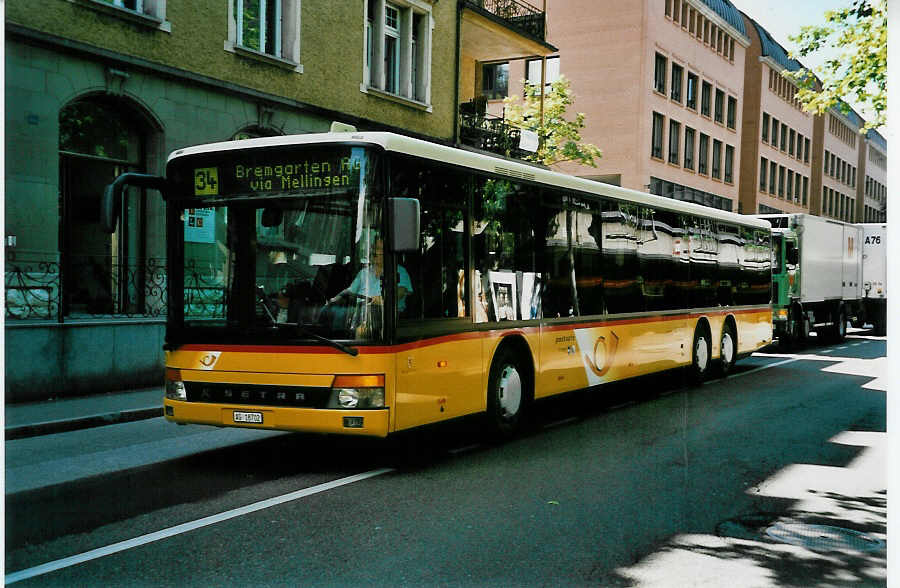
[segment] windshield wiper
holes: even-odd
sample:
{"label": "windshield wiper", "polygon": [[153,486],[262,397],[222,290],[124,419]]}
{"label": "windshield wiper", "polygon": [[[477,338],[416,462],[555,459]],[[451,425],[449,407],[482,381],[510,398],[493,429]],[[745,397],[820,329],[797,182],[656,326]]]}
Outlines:
{"label": "windshield wiper", "polygon": [[298,323],[279,323],[271,311],[266,303],[266,296],[263,286],[257,286],[257,290],[262,295],[257,297],[257,302],[262,305],[271,323],[273,329],[277,329],[282,326],[287,327],[294,327],[299,332],[326,344],[352,356],[357,356],[359,352],[356,348],[347,346],[339,342],[319,335],[311,330],[308,326]]}

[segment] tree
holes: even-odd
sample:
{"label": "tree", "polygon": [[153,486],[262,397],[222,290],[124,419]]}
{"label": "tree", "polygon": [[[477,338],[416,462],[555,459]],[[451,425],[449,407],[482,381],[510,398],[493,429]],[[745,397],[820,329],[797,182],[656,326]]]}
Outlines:
{"label": "tree", "polygon": [[852,100],[871,109],[872,113],[863,130],[883,126],[886,122],[887,96],[886,87],[887,65],[887,0],[852,0],[850,7],[825,12],[826,24],[818,26],[804,26],[798,35],[789,38],[800,47],[797,56],[792,53],[791,57],[804,57],[830,46],[841,52],[810,75],[809,70],[803,69],[793,72],[783,72],[784,76],[799,83],[800,89],[796,96],[808,112],[822,114],[831,108],[836,107],[846,112],[849,108],[843,100]]}
{"label": "tree", "polygon": [[565,118],[567,108],[573,104],[574,96],[571,91],[571,82],[562,75],[558,80],[552,83],[550,91],[545,93],[544,100],[543,129],[541,126],[541,106],[540,85],[526,83],[524,103],[517,97],[505,98],[505,119],[511,126],[536,132],[540,140],[539,149],[530,159],[548,165],[562,162],[573,161],[596,168],[595,160],[602,157],[602,151],[592,144],[581,142],[580,130],[584,127],[585,113],[576,113],[574,121]]}

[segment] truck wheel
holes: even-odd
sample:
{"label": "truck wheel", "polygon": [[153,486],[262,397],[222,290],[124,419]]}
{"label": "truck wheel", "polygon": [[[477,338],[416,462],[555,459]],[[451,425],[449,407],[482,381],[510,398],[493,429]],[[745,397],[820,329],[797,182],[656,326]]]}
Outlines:
{"label": "truck wheel", "polygon": [[798,347],[805,345],[809,337],[810,332],[810,328],[808,319],[799,307],[794,313],[794,317],[795,325],[794,323],[795,340]]}
{"label": "truck wheel", "polygon": [[705,379],[709,369],[711,353],[711,347],[709,337],[706,329],[703,324],[698,324],[695,331],[692,348],[692,361],[689,376],[690,382],[695,385],[701,384]]}
{"label": "truck wheel", "polygon": [[832,337],[836,343],[842,342],[845,340],[847,327],[847,318],[845,309],[842,305],[837,312],[837,323],[832,328]]}
{"label": "truck wheel", "polygon": [[737,342],[734,330],[730,323],[726,323],[723,329],[722,333],[720,351],[721,362],[720,367],[722,375],[727,376],[731,371],[737,359]]}
{"label": "truck wheel", "polygon": [[497,352],[491,367],[487,393],[487,408],[490,425],[501,437],[510,437],[519,429],[528,405],[533,397],[531,386],[531,378],[525,370],[525,364],[510,346],[505,346]]}

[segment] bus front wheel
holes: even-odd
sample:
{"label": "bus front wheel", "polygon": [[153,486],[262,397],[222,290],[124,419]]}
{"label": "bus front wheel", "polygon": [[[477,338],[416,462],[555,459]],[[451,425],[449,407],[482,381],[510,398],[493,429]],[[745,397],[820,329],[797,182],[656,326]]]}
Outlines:
{"label": "bus front wheel", "polygon": [[508,437],[513,435],[519,428],[524,420],[524,415],[532,396],[531,385],[531,379],[525,369],[525,364],[510,346],[505,346],[497,353],[493,361],[490,372],[487,395],[487,408],[491,426],[501,437]]}

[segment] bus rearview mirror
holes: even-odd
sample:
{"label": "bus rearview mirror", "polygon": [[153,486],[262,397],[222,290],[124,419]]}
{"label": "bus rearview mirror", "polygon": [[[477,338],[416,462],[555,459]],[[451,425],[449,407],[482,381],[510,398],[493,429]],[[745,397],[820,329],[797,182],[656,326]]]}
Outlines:
{"label": "bus rearview mirror", "polygon": [[164,177],[152,175],[135,173],[126,173],[120,175],[110,184],[105,187],[101,202],[101,226],[104,231],[111,234],[115,232],[120,212],[123,194],[126,187],[133,186],[159,190],[164,200],[166,197],[166,181]]}
{"label": "bus rearview mirror", "polygon": [[389,213],[392,225],[391,238],[391,250],[399,253],[419,251],[420,221],[420,204],[418,200],[413,198],[388,198]]}

